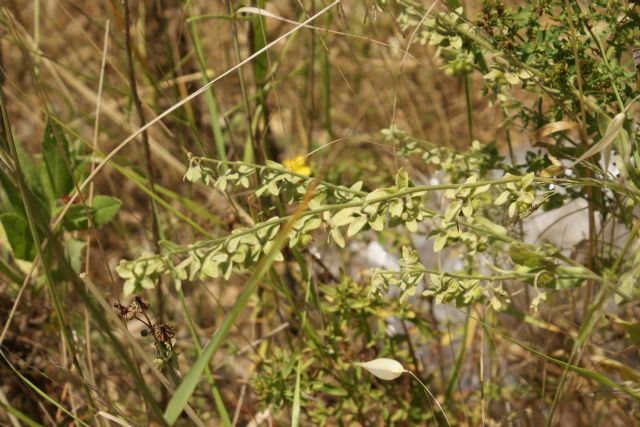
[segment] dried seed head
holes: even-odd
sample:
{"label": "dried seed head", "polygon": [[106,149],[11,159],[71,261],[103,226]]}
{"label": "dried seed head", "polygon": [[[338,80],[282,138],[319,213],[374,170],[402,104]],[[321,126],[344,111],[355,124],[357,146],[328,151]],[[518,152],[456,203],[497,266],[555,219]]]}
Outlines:
{"label": "dried seed head", "polygon": [[136,312],[131,310],[131,305],[125,306],[122,305],[118,303],[115,303],[112,305],[120,311],[120,317],[128,321],[128,320],[132,320],[135,316]]}
{"label": "dried seed head", "polygon": [[129,304],[128,309],[130,312],[134,313],[134,317],[136,313],[145,313],[149,307],[150,306],[147,300],[139,296],[136,296],[134,300]]}
{"label": "dried seed head", "polygon": [[129,304],[126,308],[126,312],[124,316],[125,320],[131,320],[135,318],[138,311],[137,307],[133,304]]}
{"label": "dried seed head", "polygon": [[136,295],[138,296],[135,296],[134,301],[138,306],[139,309],[141,313],[144,312],[149,309],[150,305],[148,301],[144,298],[140,296]]}
{"label": "dried seed head", "polygon": [[117,303],[113,303],[113,307],[118,309],[122,312],[124,310],[126,310],[126,307],[122,305],[121,304],[116,302]]}
{"label": "dried seed head", "polygon": [[168,342],[175,336],[175,332],[173,328],[165,323],[160,324],[152,324],[153,333],[157,341],[162,342]]}

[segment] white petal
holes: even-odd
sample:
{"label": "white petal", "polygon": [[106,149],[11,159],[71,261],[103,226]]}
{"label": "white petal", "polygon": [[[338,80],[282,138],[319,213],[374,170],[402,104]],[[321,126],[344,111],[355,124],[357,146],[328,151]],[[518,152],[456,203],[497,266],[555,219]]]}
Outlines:
{"label": "white petal", "polygon": [[368,362],[360,363],[355,363],[355,365],[362,367],[378,378],[385,380],[393,380],[402,375],[405,371],[402,365],[396,360],[388,358],[380,358]]}

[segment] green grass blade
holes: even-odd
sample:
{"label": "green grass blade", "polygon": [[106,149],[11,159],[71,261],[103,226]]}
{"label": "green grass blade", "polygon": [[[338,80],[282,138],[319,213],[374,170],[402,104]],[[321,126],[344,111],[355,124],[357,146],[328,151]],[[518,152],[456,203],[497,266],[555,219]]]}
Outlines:
{"label": "green grass blade", "polygon": [[[26,415],[21,412],[7,403],[0,401],[0,408],[2,408],[11,416],[13,416],[16,421],[18,420],[29,426],[36,427],[43,427],[43,425],[33,420]],[[17,425],[20,426],[19,422]]]}
{"label": "green grass blade", "polygon": [[291,427],[298,427],[300,422],[301,401],[300,400],[300,385],[302,365],[302,355],[299,353],[298,358],[296,372],[296,380],[294,392],[294,397],[293,401],[292,414]]}
{"label": "green grass blade", "polygon": [[10,361],[3,351],[0,348],[0,354],[6,363],[10,368],[26,385],[37,393],[41,397],[46,401],[51,404],[70,417],[74,420],[81,425],[89,427],[90,425],[80,419],[74,414],[68,410],[58,402],[52,398],[19,372]]}
{"label": "green grass blade", "polygon": [[[254,273],[238,296],[234,305],[229,311],[219,328],[207,344],[187,375],[183,379],[167,406],[164,415],[165,421],[171,425],[175,422],[187,403],[201,379],[202,373],[230,330],[235,321],[241,313],[263,278],[269,271],[277,255],[286,242],[289,231],[306,208],[309,197],[296,211],[278,233],[269,253],[260,260]],[[308,192],[314,192],[312,187]]]}
{"label": "green grass blade", "polygon": [[[231,427],[232,424],[225,406],[212,374],[208,366],[206,366],[204,373],[207,379],[216,408],[224,426],[227,427]],[[181,304],[194,345],[198,355],[201,355],[202,350],[192,317],[187,306],[183,290],[179,289],[178,294]]]}

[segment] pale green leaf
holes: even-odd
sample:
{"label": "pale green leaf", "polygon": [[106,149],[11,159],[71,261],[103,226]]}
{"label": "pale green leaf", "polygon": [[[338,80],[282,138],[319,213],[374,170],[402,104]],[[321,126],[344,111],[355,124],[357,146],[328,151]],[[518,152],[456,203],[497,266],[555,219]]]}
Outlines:
{"label": "pale green leaf", "polygon": [[403,168],[399,168],[401,169],[397,172],[395,182],[396,180],[396,187],[399,189],[405,188],[409,186],[409,178],[407,173],[405,169]]}
{"label": "pale green leaf", "polygon": [[371,228],[375,231],[382,231],[384,227],[384,217],[381,215],[375,215],[375,217],[368,222]]}
{"label": "pale green leaf", "polygon": [[353,208],[346,208],[337,212],[336,214],[332,216],[329,222],[332,227],[338,227],[346,225],[352,222],[353,218],[352,214],[354,210]]}
{"label": "pale green leaf", "polygon": [[523,189],[526,189],[533,181],[535,176],[533,172],[531,172],[523,177],[521,180],[521,185]]}
{"label": "pale green leaf", "polygon": [[356,218],[349,226],[347,232],[347,237],[351,237],[358,233],[367,223],[367,217],[363,215]]}
{"label": "pale green leaf", "polygon": [[470,204],[472,203],[467,203],[462,207],[462,211],[463,215],[467,218],[469,218],[472,216],[473,212],[473,206]]}
{"label": "pale green leaf", "polygon": [[450,222],[458,215],[462,207],[462,201],[460,200],[453,200],[449,205],[445,211],[444,217],[445,221]]}
{"label": "pale green leaf", "polygon": [[334,228],[330,230],[330,236],[335,243],[341,248],[345,248],[345,241],[339,230],[335,228]]}
{"label": "pale green leaf", "polygon": [[503,191],[498,197],[493,204],[498,205],[498,206],[503,204],[508,200],[510,193],[509,191]]}
{"label": "pale green leaf", "polygon": [[405,222],[405,226],[407,229],[409,231],[413,233],[417,232],[417,221],[416,221],[412,219]]}
{"label": "pale green leaf", "polygon": [[446,235],[440,235],[435,238],[434,243],[434,247],[433,249],[435,253],[439,252],[443,249],[447,242],[448,236]]}
{"label": "pale green leaf", "polygon": [[475,188],[474,195],[477,195],[485,192],[489,190],[491,186],[492,185],[488,184],[486,185],[480,186]]}
{"label": "pale green leaf", "polygon": [[276,196],[279,194],[279,189],[275,181],[272,181],[267,184],[267,189],[271,195]]}
{"label": "pale green leaf", "polygon": [[305,222],[303,227],[302,228],[302,232],[307,232],[311,231],[320,227],[322,223],[321,219],[317,217],[309,217],[309,219]]}
{"label": "pale green leaf", "polygon": [[404,208],[404,204],[403,204],[402,200],[396,199],[391,204],[389,210],[389,212],[391,216],[396,218],[401,216],[403,212]]}

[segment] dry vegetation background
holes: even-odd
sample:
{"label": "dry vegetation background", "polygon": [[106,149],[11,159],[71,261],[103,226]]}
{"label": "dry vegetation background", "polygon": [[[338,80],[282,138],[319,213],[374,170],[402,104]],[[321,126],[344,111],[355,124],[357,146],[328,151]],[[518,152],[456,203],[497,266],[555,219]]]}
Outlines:
{"label": "dry vegetation background", "polygon": [[[268,51],[267,124],[260,117],[253,138],[266,146],[268,157],[278,161],[313,152],[306,161],[317,171],[332,149],[317,149],[329,143],[346,146],[328,170],[331,177],[349,184],[362,178],[369,189],[393,179],[397,161],[391,146],[383,144],[380,130],[394,123],[413,137],[462,149],[469,145],[463,80],[442,73],[430,47],[413,45],[407,57],[403,53],[412,34],[400,32],[390,13],[374,11],[368,2],[346,2],[315,21],[315,25],[344,33],[330,34],[320,30],[303,29]],[[126,49],[122,1],[3,0],[0,6],[1,85],[15,137],[32,156],[38,156],[47,113],[55,115],[78,140],[92,144],[97,101],[101,106],[97,147],[107,154],[141,125],[131,95]],[[230,11],[246,5],[238,2],[208,1],[133,1],[129,2],[136,79],[147,122],[201,86],[252,53],[250,23],[244,19],[230,20]],[[247,209],[239,214],[228,198],[212,190],[183,183],[188,152],[216,154],[210,114],[203,94],[148,129],[155,182],[178,211],[187,198],[209,213],[208,219],[196,218],[199,225],[219,236],[254,214],[248,193],[237,195],[234,201]],[[86,271],[110,303],[122,300],[122,284],[113,271],[119,260],[155,250],[148,196],[121,169],[147,174],[144,147],[139,136],[113,158],[116,167],[107,166],[95,177],[96,192],[117,196],[124,204],[114,223],[78,237],[90,237],[91,252]],[[266,302],[253,301],[233,329],[224,348],[211,367],[224,366],[214,372],[225,406],[240,426],[259,422],[287,425],[287,414],[265,412],[255,397],[250,381],[262,358],[297,332],[288,329],[287,311],[273,309],[272,293],[260,292]],[[81,386],[63,346],[46,290],[24,292],[2,345],[25,376],[65,406],[82,411],[83,403],[76,395]],[[500,374],[516,383],[532,385],[528,400],[495,403],[496,424],[540,426],[536,413],[547,372],[558,376],[561,371],[497,337],[494,352],[500,355]],[[96,335],[90,346],[83,336],[76,337],[99,397],[117,404],[122,413],[140,419],[141,398],[109,350]],[[229,281],[214,280],[185,286],[186,304],[201,339],[211,336],[247,277],[235,276]],[[228,159],[241,159],[249,134],[239,72],[233,72],[212,87]],[[628,405],[612,398],[606,411],[612,424],[597,419],[607,401],[594,401],[580,392],[581,379],[576,379],[561,406],[563,425],[609,425],[631,419]],[[559,357],[576,328],[569,303],[544,315],[554,326],[540,330],[513,320],[506,321],[514,335],[537,344],[540,350]],[[69,417],[44,402],[4,365],[0,364],[0,397],[45,425],[72,425]],[[170,283],[164,283],[160,290],[147,293],[155,316],[175,326],[180,368],[186,372],[194,350],[180,303]],[[505,131],[499,128],[498,112],[474,90],[474,137],[484,143],[495,139],[504,154]],[[265,9],[276,15],[299,22],[324,6],[316,1],[269,0]],[[164,209],[160,213],[167,239],[186,245],[197,235]],[[96,327],[71,288],[61,285],[64,306],[75,323]],[[16,287],[0,275],[0,318],[4,327],[15,299]],[[462,322],[448,324],[449,336],[431,344],[435,355],[439,351],[447,367],[453,363],[447,339],[460,340]],[[471,373],[479,368],[479,327],[476,323],[466,338],[471,349],[462,367]],[[192,402],[207,425],[217,424],[210,398],[200,390]],[[254,69],[249,65],[240,69],[253,112],[258,104]],[[266,37],[269,42],[293,27],[290,23],[266,18]],[[319,245],[329,271],[340,272],[340,256]],[[188,23],[193,21],[208,75],[203,76]],[[109,45],[101,94],[99,81],[106,24]],[[407,163],[411,176],[429,179],[429,169]],[[473,16],[479,8],[478,2],[463,0],[466,16]],[[527,132],[511,135],[516,144],[526,143]],[[0,423],[9,424],[9,417],[0,410]],[[469,412],[477,410],[475,400],[469,402]],[[155,381],[141,364],[145,378]],[[286,263],[277,269],[285,277]]]}

